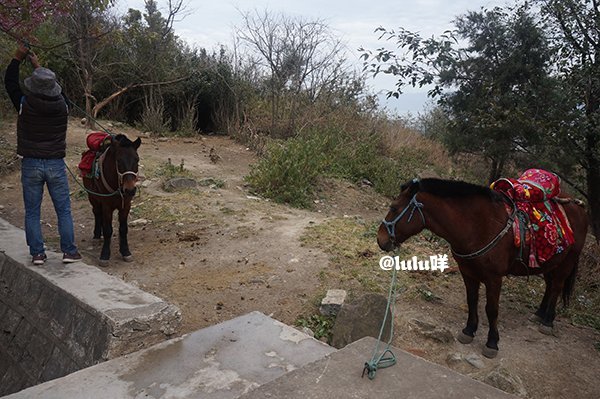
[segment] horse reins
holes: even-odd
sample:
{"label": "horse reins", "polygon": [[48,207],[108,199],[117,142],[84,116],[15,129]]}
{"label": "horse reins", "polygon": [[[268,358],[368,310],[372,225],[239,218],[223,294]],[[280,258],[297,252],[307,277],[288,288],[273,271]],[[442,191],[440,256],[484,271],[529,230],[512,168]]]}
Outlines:
{"label": "horse reins", "polygon": [[[391,221],[386,221],[385,218],[382,222],[386,229],[391,240],[395,241],[396,237],[395,232],[395,226],[410,209],[411,211],[406,223],[410,223],[416,209],[420,213],[424,227],[426,224],[422,208],[424,208],[424,204],[416,200],[417,193],[415,193],[409,202],[401,212]],[[471,259],[485,255],[487,253],[497,245],[502,238],[506,235],[513,225],[517,214],[517,208],[513,202],[513,212],[509,216],[505,227],[486,245],[482,248],[474,252],[466,254],[461,254],[456,252],[451,248],[452,253],[458,258],[467,259]]]}
{"label": "horse reins", "polygon": [[513,225],[516,215],[516,209],[514,208],[512,214],[508,218],[506,225],[502,231],[492,239],[493,240],[480,250],[467,254],[460,254],[456,252],[451,248],[452,253],[457,257],[464,259],[472,259],[484,255],[497,245],[500,240],[506,235]]}

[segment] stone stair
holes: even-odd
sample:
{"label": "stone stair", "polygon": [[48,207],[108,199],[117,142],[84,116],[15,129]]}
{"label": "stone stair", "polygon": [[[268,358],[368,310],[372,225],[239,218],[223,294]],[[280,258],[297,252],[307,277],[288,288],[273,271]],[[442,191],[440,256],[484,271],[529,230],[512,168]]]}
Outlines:
{"label": "stone stair", "polygon": [[368,397],[387,398],[481,398],[498,399],[515,397],[497,389],[398,349],[394,349],[397,359],[397,365],[378,371],[375,379],[361,378],[363,363],[371,357],[376,340],[368,337],[337,350],[259,312],[253,312],[236,318],[154,346],[144,350],[99,364],[5,397],[9,399],[62,399],[99,398],[132,399],[136,398],[169,399],[179,398],[226,399],[232,398],[249,399],[279,398],[300,399],[364,398]]}
{"label": "stone stair", "polygon": [[6,397],[12,399],[36,399],[103,398],[125,399],[130,398],[187,398],[220,399],[237,398],[260,386],[272,381],[287,373],[303,367],[332,353],[335,349],[299,331],[258,312],[253,312],[236,318],[154,346],[150,348],[87,368],[64,377],[35,386]]}

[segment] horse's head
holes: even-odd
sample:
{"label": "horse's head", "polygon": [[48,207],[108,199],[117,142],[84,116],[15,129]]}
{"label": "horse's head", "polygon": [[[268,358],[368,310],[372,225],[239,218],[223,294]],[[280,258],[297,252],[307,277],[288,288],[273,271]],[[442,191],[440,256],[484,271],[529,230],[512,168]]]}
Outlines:
{"label": "horse's head", "polygon": [[119,134],[114,138],[113,145],[115,148],[115,155],[118,179],[119,183],[119,190],[125,195],[133,197],[136,192],[136,186],[138,171],[139,155],[138,157],[137,150],[141,144],[141,140],[139,137],[133,142],[128,139],[125,135]]}
{"label": "horse's head", "polygon": [[392,201],[388,212],[378,229],[377,237],[377,241],[380,248],[385,251],[390,251],[410,237],[420,232],[425,226],[425,220],[422,210],[423,204],[416,199],[419,189],[420,181],[415,179],[401,186],[401,194]]}

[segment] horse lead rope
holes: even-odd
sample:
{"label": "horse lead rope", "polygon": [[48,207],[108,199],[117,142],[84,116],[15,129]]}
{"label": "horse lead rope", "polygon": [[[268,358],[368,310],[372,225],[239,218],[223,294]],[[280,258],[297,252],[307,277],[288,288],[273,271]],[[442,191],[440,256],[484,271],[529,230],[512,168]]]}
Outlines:
{"label": "horse lead rope", "polygon": [[[394,267],[391,282],[388,294],[388,299],[384,317],[381,326],[376,346],[375,347],[370,361],[365,362],[361,378],[364,377],[365,372],[367,372],[368,378],[372,381],[375,377],[376,371],[380,368],[384,368],[392,366],[396,364],[396,358],[391,349],[390,350],[394,331],[394,311],[397,292],[396,288],[396,281],[397,269]],[[378,356],[379,347],[385,326],[388,313],[390,313],[390,332],[389,339],[383,351]],[[389,353],[389,357],[384,356]]]}
{"label": "horse lead rope", "polygon": [[[394,311],[397,293],[396,285],[397,275],[397,269],[394,267],[390,285],[385,313],[375,347],[370,361],[365,362],[361,378],[367,373],[369,379],[374,379],[376,372],[379,368],[384,368],[392,366],[396,364],[396,357],[390,348],[393,337],[394,327]],[[409,202],[396,218],[389,222],[384,219],[382,222],[385,226],[391,239],[395,241],[395,225],[408,211],[412,207],[407,223],[410,223],[416,209],[419,212],[424,226],[425,226],[425,218],[422,209],[425,205],[416,199],[417,194],[416,192]],[[390,324],[390,333],[388,341],[383,351],[378,355],[379,349],[388,314],[389,311],[391,317]],[[390,357],[386,357],[389,352]]]}
{"label": "horse lead rope", "polygon": [[113,196],[119,194],[119,191],[117,190],[114,192],[107,194],[100,193],[94,192],[88,189],[80,183],[76,176],[71,170],[65,162],[65,166],[67,170],[68,170],[72,177],[75,181],[80,187],[82,189],[87,193],[103,197],[108,197]]}

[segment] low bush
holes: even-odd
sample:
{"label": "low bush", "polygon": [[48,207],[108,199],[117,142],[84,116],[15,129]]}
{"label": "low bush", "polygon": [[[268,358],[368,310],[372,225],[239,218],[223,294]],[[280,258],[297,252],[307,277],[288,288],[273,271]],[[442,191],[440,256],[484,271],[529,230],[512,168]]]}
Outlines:
{"label": "low bush", "polygon": [[257,193],[277,201],[300,207],[310,207],[318,176],[338,177],[357,182],[366,179],[372,183],[376,191],[388,196],[397,195],[401,184],[413,177],[427,162],[427,155],[417,150],[406,148],[399,159],[384,156],[379,149],[381,144],[380,135],[374,133],[361,135],[357,134],[348,134],[335,129],[310,132],[294,138],[274,143],[268,146],[264,156],[253,168],[247,179]]}
{"label": "low bush", "polygon": [[259,193],[278,202],[286,203],[298,207],[308,207],[312,198],[315,182],[318,176],[322,174],[325,168],[326,156],[325,152],[326,144],[322,137],[315,136],[307,139],[301,138],[295,138],[282,142],[276,142],[269,145],[265,155],[254,167],[246,179],[254,188]]}

